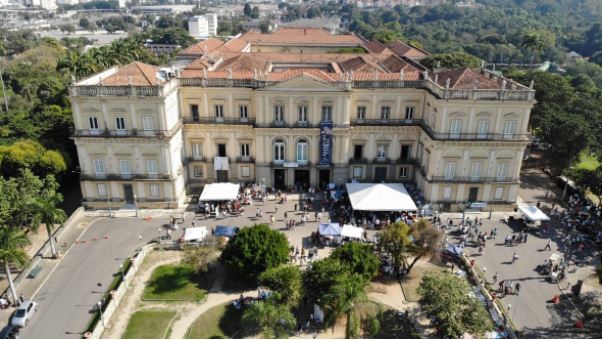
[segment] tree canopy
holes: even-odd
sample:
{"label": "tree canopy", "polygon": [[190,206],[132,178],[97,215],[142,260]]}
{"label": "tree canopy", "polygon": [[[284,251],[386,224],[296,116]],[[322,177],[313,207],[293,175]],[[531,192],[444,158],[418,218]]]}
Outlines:
{"label": "tree canopy", "polygon": [[354,243],[348,243],[335,249],[329,257],[340,261],[344,266],[348,266],[351,272],[359,274],[365,281],[369,281],[377,275],[380,265],[380,261],[374,253],[372,245],[366,244]]}
{"label": "tree canopy", "polygon": [[279,266],[268,269],[261,274],[258,279],[260,286],[264,286],[270,289],[276,295],[275,299],[278,304],[283,304],[289,308],[293,308],[298,306],[301,300],[302,292],[302,274],[298,267],[289,265],[281,265]]}
{"label": "tree canopy", "polygon": [[260,224],[244,228],[233,238],[228,243],[221,256],[222,260],[232,272],[237,274],[241,279],[246,280],[251,283],[255,283],[261,273],[271,268],[284,264],[288,260],[289,248],[287,239],[283,233],[270,229],[266,224]]}
{"label": "tree canopy", "polygon": [[423,311],[433,320],[432,322],[441,337],[450,338],[462,338],[465,332],[482,337],[485,332],[493,329],[493,324],[489,314],[482,303],[476,298],[469,295],[470,287],[465,279],[457,277],[450,273],[428,273],[423,276],[420,286],[417,290],[420,295],[419,303]]}
{"label": "tree canopy", "polygon": [[420,62],[429,68],[433,69],[438,68],[460,68],[465,67],[472,68],[476,68],[481,66],[481,60],[474,56],[465,53],[459,52],[450,52],[452,53],[438,54],[433,54],[427,57]]}

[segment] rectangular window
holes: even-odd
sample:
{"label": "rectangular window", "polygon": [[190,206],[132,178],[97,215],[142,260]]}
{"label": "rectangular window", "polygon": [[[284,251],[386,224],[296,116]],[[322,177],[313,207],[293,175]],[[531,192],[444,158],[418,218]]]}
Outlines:
{"label": "rectangular window", "polygon": [[382,106],[381,109],[381,119],[384,120],[389,120],[390,118],[391,108],[388,106]]}
{"label": "rectangular window", "polygon": [[489,130],[489,120],[479,120],[478,122],[478,126],[477,137],[480,138],[487,138]]}
{"label": "rectangular window", "polygon": [[416,108],[408,106],[410,107],[405,107],[405,118],[406,120],[410,120],[414,119],[414,113],[415,109]]}
{"label": "rectangular window", "polygon": [[495,190],[494,196],[494,200],[502,200],[503,196],[503,191],[504,191],[503,187],[497,187]]}
{"label": "rectangular window", "polygon": [[226,144],[217,144],[218,152],[218,156],[221,157],[226,157]]}
{"label": "rectangular window", "polygon": [[125,130],[126,128],[125,122],[125,118],[123,117],[116,117],[116,129],[119,130]]}
{"label": "rectangular window", "polygon": [[447,163],[445,167],[445,170],[444,175],[445,179],[453,179],[455,174],[456,163]]}
{"label": "rectangular window", "polygon": [[399,176],[400,178],[404,178],[408,177],[408,167],[400,167]]}
{"label": "rectangular window", "polygon": [[481,176],[482,163],[472,163],[471,166],[471,175],[470,173],[471,179],[472,181],[479,180]]}
{"label": "rectangular window", "polygon": [[98,160],[98,159],[93,161],[96,175],[104,175],[105,173],[104,161],[102,160]]}
{"label": "rectangular window", "polygon": [[193,169],[194,177],[203,177],[203,172],[204,174],[203,167],[201,166],[194,166]]}
{"label": "rectangular window", "polygon": [[248,144],[241,144],[241,157],[247,158],[250,157],[250,145]]}
{"label": "rectangular window", "polygon": [[202,159],[203,154],[202,149],[202,144],[200,143],[193,143],[192,146],[192,153],[193,159],[197,160]]}
{"label": "rectangular window", "polygon": [[443,196],[444,199],[447,200],[451,199],[451,194],[452,188],[450,187],[444,187]]}
{"label": "rectangular window", "polygon": [[158,167],[157,160],[148,160],[146,161],[147,165],[147,173],[150,175],[157,175],[158,173]]}
{"label": "rectangular window", "polygon": [[308,162],[308,143],[304,142],[298,142],[297,145],[296,156],[297,154],[297,162],[300,163],[304,164]]}
{"label": "rectangular window", "polygon": [[150,196],[156,198],[160,196],[160,188],[158,184],[150,184],[149,188],[150,190]]}
{"label": "rectangular window", "polygon": [[283,124],[284,122],[284,107],[281,105],[278,105],[274,106],[274,122],[277,124]]}
{"label": "rectangular window", "polygon": [[462,127],[462,120],[451,120],[450,129],[450,137],[453,138],[459,138],[460,136],[461,131]]}
{"label": "rectangular window", "polygon": [[250,177],[251,173],[250,172],[250,167],[248,166],[242,166],[241,169],[241,177]]}
{"label": "rectangular window", "polygon": [[149,116],[143,116],[142,119],[143,126],[143,130],[154,130],[153,117]]}
{"label": "rectangular window", "polygon": [[401,148],[400,159],[403,160],[408,160],[410,157],[410,145],[402,145]]}
{"label": "rectangular window", "polygon": [[120,173],[123,175],[131,175],[130,162],[129,160],[121,160],[119,161],[120,167]]}
{"label": "rectangular window", "polygon": [[496,179],[500,181],[500,180],[504,180],[507,176],[508,169],[509,165],[508,163],[497,163]]}
{"label": "rectangular window", "polygon": [[248,118],[248,108],[246,105],[243,105],[239,106],[239,111],[240,119],[246,121]]}
{"label": "rectangular window", "polygon": [[357,167],[353,167],[353,177],[356,178],[362,178],[363,170],[363,168],[358,166]]}
{"label": "rectangular window", "polygon": [[306,123],[308,120],[308,107],[306,106],[299,106],[298,109],[298,122],[302,123]]}
{"label": "rectangular window", "polygon": [[378,144],[377,147],[377,158],[380,159],[384,159],[387,157],[387,153],[388,145],[386,144]]}
{"label": "rectangular window", "polygon": [[278,142],[274,143],[274,161],[279,162],[283,162],[285,158],[284,157],[284,148],[285,146],[283,142]]}
{"label": "rectangular window", "polygon": [[354,146],[354,159],[358,160],[362,159],[363,155],[363,145],[357,145],[359,144],[355,145]]}
{"label": "rectangular window", "polygon": [[328,122],[332,121],[332,106],[322,106],[322,121],[324,122]]}
{"label": "rectangular window", "polygon": [[89,124],[90,130],[98,130],[99,128],[98,121],[97,117],[89,117]]}
{"label": "rectangular window", "polygon": [[192,105],[190,105],[190,111],[191,117],[193,121],[198,122],[199,120],[199,109],[198,105],[194,104]]}
{"label": "rectangular window", "polygon": [[357,118],[358,120],[362,120],[366,119],[366,107],[364,106],[361,106],[357,107]]}
{"label": "rectangular window", "polygon": [[98,183],[97,186],[98,196],[102,197],[106,197],[107,195],[107,191],[106,184],[102,183]]}
{"label": "rectangular window", "polygon": [[511,139],[513,138],[516,131],[516,129],[517,121],[513,120],[507,120],[505,122],[503,134],[503,138],[507,139]]}
{"label": "rectangular window", "polygon": [[224,114],[223,105],[219,104],[215,105],[214,106],[214,115],[216,119],[222,119],[224,118]]}

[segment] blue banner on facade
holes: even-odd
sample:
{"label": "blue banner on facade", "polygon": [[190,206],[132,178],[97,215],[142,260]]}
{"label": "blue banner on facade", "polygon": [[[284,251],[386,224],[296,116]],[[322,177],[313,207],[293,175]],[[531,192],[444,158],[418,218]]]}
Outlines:
{"label": "blue banner on facade", "polygon": [[330,166],[332,162],[333,138],[333,131],[332,133],[333,123],[331,122],[322,122],[320,128],[321,129],[320,134],[320,145],[319,166]]}

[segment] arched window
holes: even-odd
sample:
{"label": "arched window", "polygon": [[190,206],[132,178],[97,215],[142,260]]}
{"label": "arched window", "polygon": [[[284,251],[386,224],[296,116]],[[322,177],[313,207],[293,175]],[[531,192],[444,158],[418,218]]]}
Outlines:
{"label": "arched window", "polygon": [[296,149],[296,161],[303,164],[308,162],[308,144],[307,140],[303,139],[301,139],[297,142]]}
{"label": "arched window", "polygon": [[284,162],[285,160],[285,144],[283,140],[281,139],[276,139],[274,143],[274,161],[277,162]]}

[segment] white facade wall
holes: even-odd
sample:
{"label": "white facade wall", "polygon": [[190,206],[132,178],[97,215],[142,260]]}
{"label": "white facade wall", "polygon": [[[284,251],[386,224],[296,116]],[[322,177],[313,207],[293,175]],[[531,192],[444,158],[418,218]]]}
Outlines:
{"label": "white facade wall", "polygon": [[209,37],[209,27],[208,20],[203,16],[195,16],[190,18],[189,18],[188,22],[189,32],[190,35],[195,38]]}

